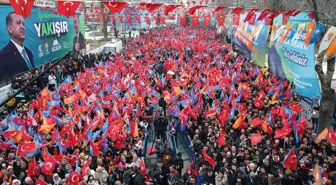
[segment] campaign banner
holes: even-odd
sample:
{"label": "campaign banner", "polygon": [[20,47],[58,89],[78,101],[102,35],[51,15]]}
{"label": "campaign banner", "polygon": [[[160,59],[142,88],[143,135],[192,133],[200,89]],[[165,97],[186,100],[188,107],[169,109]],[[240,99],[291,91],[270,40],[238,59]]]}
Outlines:
{"label": "campaign banner", "polygon": [[[240,22],[238,26],[234,26],[232,32],[233,33],[232,37],[232,41],[237,45],[246,53],[250,55],[251,55],[251,59],[254,60],[256,65],[263,67],[265,66],[266,48],[268,35],[269,35],[270,26],[265,25],[263,21],[256,21],[248,22],[250,21],[244,22],[244,20],[249,12],[245,12],[245,13],[240,15]],[[261,12],[255,12],[252,19],[256,20],[259,16]]]}
{"label": "campaign banner", "polygon": [[30,70],[50,61],[61,57],[71,50],[75,50],[79,51],[85,49],[84,28],[84,18],[82,14],[74,17],[68,18],[60,15],[56,15],[49,11],[42,11],[38,8],[32,8],[31,16],[24,20],[22,17],[16,14],[10,5],[0,5],[0,30],[0,80],[2,80],[20,73]]}
{"label": "campaign banner", "polygon": [[317,29],[320,29],[317,23],[308,17],[308,14],[304,12],[294,17],[290,17],[286,25],[283,24],[283,16],[282,14],[275,18],[273,21],[272,31],[270,41],[270,47],[268,53],[268,64],[270,71],[278,77],[284,80],[287,79],[295,85],[298,93],[303,96],[311,98],[315,98],[316,96],[321,97],[321,94],[316,72],[315,71],[315,43],[319,37]]}

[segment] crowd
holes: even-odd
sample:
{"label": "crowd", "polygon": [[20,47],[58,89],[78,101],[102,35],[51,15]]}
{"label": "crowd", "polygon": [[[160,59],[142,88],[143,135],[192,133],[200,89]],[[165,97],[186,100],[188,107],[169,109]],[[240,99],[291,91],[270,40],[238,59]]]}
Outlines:
{"label": "crowd", "polygon": [[[315,126],[299,114],[305,110],[298,104],[300,97],[295,91],[294,85],[286,81],[280,81],[265,68],[259,68],[237,49],[232,49],[216,31],[187,27],[168,27],[158,30],[154,30],[131,41],[125,50],[119,53],[90,56],[84,56],[82,62],[76,66],[76,60],[66,61],[53,69],[53,75],[57,85],[42,89],[26,109],[18,110],[1,122],[1,139],[0,144],[2,148],[0,178],[1,184],[41,184],[136,185],[152,184],[165,185],[193,184],[220,185],[263,185],[312,184],[322,176],[324,184],[334,184],[336,179],[335,156],[336,148],[325,134],[317,136],[313,131]],[[183,175],[183,161],[180,153],[170,158],[164,158],[171,155],[171,150],[167,145],[158,153],[157,167],[149,171],[142,157],[144,144],[143,139],[152,127],[164,126],[172,134],[188,135],[194,153],[192,163]],[[313,170],[316,163],[321,166],[322,172]]]}

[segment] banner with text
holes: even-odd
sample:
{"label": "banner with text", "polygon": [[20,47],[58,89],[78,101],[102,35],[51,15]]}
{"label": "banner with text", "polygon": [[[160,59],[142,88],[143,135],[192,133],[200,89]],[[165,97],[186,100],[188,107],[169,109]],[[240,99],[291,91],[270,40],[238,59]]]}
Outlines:
{"label": "banner with text", "polygon": [[[265,25],[263,21],[255,21],[249,22],[251,21],[244,22],[244,20],[249,12],[245,12],[245,13],[240,15],[240,21],[238,26],[234,26],[233,31],[232,39],[235,44],[237,45],[247,53],[251,55],[251,59],[255,61],[255,64],[262,67],[265,66],[266,48],[267,42],[267,38],[269,34],[269,32],[270,26]],[[251,19],[255,20],[259,17],[260,13],[256,12]]]}
{"label": "banner with text", "polygon": [[[0,14],[2,18],[0,20],[0,59],[2,60],[0,65],[2,68],[0,71],[3,72],[0,76],[0,80],[21,73],[62,56],[68,52],[75,49],[79,50],[85,48],[84,29],[84,19],[83,15],[67,18],[60,15],[56,15],[49,11],[42,11],[38,8],[32,8],[31,16],[24,20],[19,16],[15,14],[13,8],[7,5],[0,5]],[[24,47],[25,53],[21,51],[22,46]]]}
{"label": "banner with text", "polygon": [[318,26],[315,21],[310,19],[307,13],[301,13],[294,17],[290,17],[287,24],[283,24],[283,16],[282,14],[275,18],[273,22],[272,31],[270,41],[270,47],[268,53],[268,64],[270,71],[278,77],[284,80],[287,79],[291,82],[293,82],[296,87],[297,92],[301,95],[306,97],[313,98],[317,96],[321,96],[319,85],[315,69],[315,57],[314,53],[315,43],[319,37],[315,31]]}

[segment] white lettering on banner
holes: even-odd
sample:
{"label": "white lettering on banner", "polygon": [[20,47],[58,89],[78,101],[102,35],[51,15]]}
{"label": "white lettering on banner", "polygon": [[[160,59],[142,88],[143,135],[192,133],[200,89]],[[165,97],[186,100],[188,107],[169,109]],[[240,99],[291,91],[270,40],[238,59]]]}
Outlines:
{"label": "white lettering on banner", "polygon": [[51,50],[53,52],[60,50],[62,47],[59,43],[57,39],[56,38],[53,42],[53,44]]}
{"label": "white lettering on banner", "polygon": [[284,47],[283,46],[282,50],[284,57],[291,61],[292,62],[296,64],[300,65],[304,67],[307,67],[308,59],[303,53],[301,56],[301,54],[295,51],[289,50],[289,51]]}
{"label": "white lettering on banner", "polygon": [[295,86],[299,88],[304,89],[305,87],[308,88],[308,87],[311,88],[313,87],[312,83],[309,83],[302,81],[300,76],[292,71],[291,69],[290,72],[293,76],[293,81]]}
{"label": "white lettering on banner", "polygon": [[61,34],[65,34],[68,33],[68,23],[65,21],[59,21],[55,22],[48,22],[38,23],[34,23],[34,26],[36,30],[38,37],[44,37],[53,36],[55,35],[59,37]]}
{"label": "white lettering on banner", "polygon": [[56,5],[54,1],[39,0],[36,0],[34,4],[36,5],[34,6],[44,7],[48,7],[53,8],[57,7],[54,5]]}

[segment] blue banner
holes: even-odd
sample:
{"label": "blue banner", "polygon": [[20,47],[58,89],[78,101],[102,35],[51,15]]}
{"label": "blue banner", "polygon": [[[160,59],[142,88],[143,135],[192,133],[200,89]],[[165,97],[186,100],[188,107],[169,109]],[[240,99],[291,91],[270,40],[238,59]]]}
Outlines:
{"label": "blue banner", "polygon": [[[263,21],[256,21],[252,25],[248,22],[250,21],[244,22],[245,17],[247,16],[248,12],[244,12],[246,13],[240,15],[240,22],[239,26],[234,26],[233,30],[232,41],[237,45],[246,53],[250,55],[251,55],[251,59],[255,61],[255,64],[262,67],[265,66],[266,49],[267,39],[269,32],[270,26],[265,25]],[[259,17],[260,13],[261,12],[256,12],[254,16],[253,14],[255,20]]]}
{"label": "blue banner", "polygon": [[314,20],[310,20],[307,13],[301,13],[294,17],[290,17],[286,25],[282,25],[283,21],[283,16],[282,14],[275,18],[273,24],[269,50],[268,53],[268,65],[271,72],[281,79],[287,79],[291,82],[293,82],[296,87],[297,92],[301,95],[306,97],[313,98],[317,96],[321,97],[320,89],[315,68],[315,42],[310,42],[313,34],[314,34],[314,27],[315,23]]}
{"label": "blue banner", "polygon": [[50,61],[59,58],[71,50],[75,49],[79,51],[85,49],[84,28],[84,19],[83,15],[67,18],[64,16],[56,15],[49,11],[42,11],[38,8],[32,8],[31,16],[24,20],[21,16],[15,14],[13,8],[9,5],[1,5],[0,12],[1,17],[0,22],[0,73],[0,80],[30,70]]}

